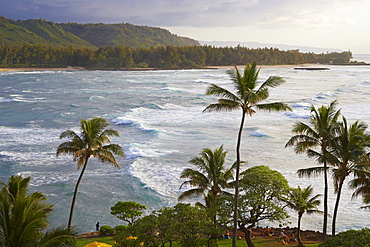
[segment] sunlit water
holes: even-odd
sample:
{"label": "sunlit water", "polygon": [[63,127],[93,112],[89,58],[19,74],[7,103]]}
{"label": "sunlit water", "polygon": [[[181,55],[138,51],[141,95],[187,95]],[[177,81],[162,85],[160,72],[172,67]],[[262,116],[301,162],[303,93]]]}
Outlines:
{"label": "sunlit water", "polygon": [[[79,172],[71,156],[55,157],[55,150],[60,143],[59,134],[67,129],[78,131],[79,120],[96,116],[106,118],[121,135],[112,141],[124,147],[126,157],[118,159],[121,169],[91,160],[82,181],[77,199],[73,224],[79,227],[82,232],[93,231],[98,220],[102,226],[124,224],[110,213],[110,208],[118,201],[136,201],[147,206],[149,212],[162,207],[175,205],[180,192],[179,187],[183,181],[179,177],[182,170],[189,166],[188,161],[199,154],[203,148],[215,148],[223,144],[228,153],[227,164],[231,165],[235,158],[235,147],[241,112],[215,113],[201,113],[208,104],[216,102],[217,97],[204,96],[205,89],[212,83],[232,89],[226,70],[175,70],[138,72],[120,71],[55,71],[33,72],[4,72],[0,73],[0,178],[4,182],[12,175],[19,174],[32,177],[30,191],[42,191],[55,206],[50,219],[52,226],[66,225],[74,188]],[[266,165],[281,172],[293,187],[313,185],[316,193],[323,193],[322,178],[300,179],[295,175],[297,169],[314,166],[315,162],[304,155],[296,155],[292,148],[283,148],[291,135],[292,125],[297,121],[309,122],[309,106],[313,104],[318,107],[337,99],[343,114],[351,123],[358,119],[370,124],[370,66],[331,66],[329,71],[298,71],[291,68],[262,68],[260,75],[261,82],[271,75],[281,75],[287,83],[271,91],[270,99],[274,101],[284,101],[294,108],[292,112],[267,113],[259,112],[246,120],[242,144],[242,159],[249,162],[242,169],[257,165]],[[352,192],[345,185],[337,224],[338,231],[370,227],[370,212],[358,209],[363,205],[361,199],[351,200]],[[322,216],[303,216],[302,229],[322,230]],[[330,211],[332,215],[335,197],[330,183]],[[295,212],[291,214],[291,227],[296,226]]]}

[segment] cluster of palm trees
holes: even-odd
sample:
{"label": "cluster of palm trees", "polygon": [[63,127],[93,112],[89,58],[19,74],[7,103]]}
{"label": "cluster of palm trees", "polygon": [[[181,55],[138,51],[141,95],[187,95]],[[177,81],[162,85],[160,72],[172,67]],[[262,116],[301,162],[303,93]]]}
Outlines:
{"label": "cluster of palm trees", "polygon": [[327,106],[324,105],[317,109],[311,105],[311,125],[301,122],[295,124],[292,131],[296,134],[287,142],[286,146],[295,146],[295,153],[305,153],[310,157],[315,158],[318,163],[323,165],[299,170],[297,174],[301,177],[309,177],[324,174],[324,207],[323,242],[326,238],[328,217],[328,173],[332,175],[334,186],[334,191],[337,195],[333,213],[332,226],[332,236],[336,235],[336,222],[340,199],[345,179],[352,175],[352,179],[349,183],[351,188],[356,189],[353,196],[362,195],[365,203],[369,201],[370,195],[369,179],[370,175],[370,164],[369,160],[370,142],[370,135],[367,130],[367,124],[358,120],[352,124],[348,124],[347,119],[343,116],[341,122],[339,119],[341,114],[340,110],[336,110],[337,101],[333,101]]}
{"label": "cluster of palm trees", "polygon": [[[311,109],[311,124],[299,122],[293,126],[292,131],[295,135],[286,143],[286,147],[295,146],[295,153],[305,153],[323,166],[297,170],[297,174],[301,177],[310,177],[324,173],[324,208],[323,212],[317,208],[320,204],[319,195],[312,195],[313,190],[311,186],[302,189],[299,187],[291,191],[291,196],[286,200],[287,206],[298,212],[298,224],[300,229],[300,221],[303,213],[323,213],[324,217],[323,224],[323,241],[326,241],[328,216],[328,174],[332,174],[335,191],[337,195],[333,214],[332,235],[335,236],[336,221],[344,180],[353,174],[353,178],[349,183],[351,187],[355,189],[353,196],[363,196],[365,203],[370,203],[370,165],[369,160],[370,136],[367,130],[367,126],[364,122],[356,121],[350,126],[344,116],[340,122],[341,113],[336,108],[337,102],[333,101],[327,106],[323,106],[317,109],[312,104]],[[231,188],[229,181],[233,179],[232,172],[235,168],[234,196],[233,235],[232,245],[236,247],[236,234],[238,218],[239,179],[241,159],[240,149],[244,124],[246,115],[252,116],[256,109],[271,111],[282,111],[291,110],[286,104],[281,102],[262,104],[260,103],[269,97],[269,89],[281,85],[284,81],[281,77],[271,76],[258,87],[257,79],[259,72],[255,63],[247,65],[242,74],[235,65],[235,70],[228,71],[236,92],[233,93],[226,89],[213,84],[208,87],[206,94],[211,95],[221,96],[217,103],[207,106],[203,112],[218,111],[229,111],[241,109],[242,115],[236,146],[236,163],[227,170],[224,165],[224,158],[226,154],[222,146],[213,151],[205,148],[199,156],[189,162],[197,167],[194,169],[188,168],[183,171],[181,178],[189,178],[180,186],[187,185],[195,187],[180,194],[179,200],[203,194],[205,203],[205,207],[209,208],[219,194],[225,193],[225,188]],[[299,235],[298,240],[302,245]]]}

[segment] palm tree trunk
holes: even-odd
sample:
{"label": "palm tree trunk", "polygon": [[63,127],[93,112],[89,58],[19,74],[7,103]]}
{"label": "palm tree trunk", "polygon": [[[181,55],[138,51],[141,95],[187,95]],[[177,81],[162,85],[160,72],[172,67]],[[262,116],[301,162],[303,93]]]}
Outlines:
{"label": "palm tree trunk", "polygon": [[334,210],[333,214],[332,227],[332,234],[333,238],[335,236],[336,228],[336,222],[337,214],[339,206],[339,205],[341,194],[342,189],[344,181],[345,178],[344,178],[340,180],[338,189],[337,194],[337,196]]}
{"label": "palm tree trunk", "polygon": [[327,235],[327,230],[328,212],[328,184],[327,169],[327,165],[325,160],[324,162],[324,212],[323,229],[323,233],[322,240],[323,242],[326,241]]}
{"label": "palm tree trunk", "polygon": [[242,134],[245,118],[245,112],[243,108],[243,112],[240,126],[238,136],[236,151],[237,155],[236,175],[235,182],[235,191],[234,206],[233,225],[234,225],[233,232],[232,243],[232,247],[236,247],[237,233],[238,209],[239,189],[239,181],[240,161],[240,149]]}
{"label": "palm tree trunk", "polygon": [[301,226],[301,220],[302,216],[300,213],[298,216],[298,231],[297,236],[298,246],[303,246],[303,244],[301,238],[300,232]]}
{"label": "palm tree trunk", "polygon": [[86,158],[85,164],[84,164],[82,169],[80,175],[76,184],[74,193],[70,210],[70,214],[68,224],[68,228],[71,228],[72,226],[72,221],[74,210],[74,208],[78,191],[78,188],[81,181],[86,168],[87,164],[89,158]]}

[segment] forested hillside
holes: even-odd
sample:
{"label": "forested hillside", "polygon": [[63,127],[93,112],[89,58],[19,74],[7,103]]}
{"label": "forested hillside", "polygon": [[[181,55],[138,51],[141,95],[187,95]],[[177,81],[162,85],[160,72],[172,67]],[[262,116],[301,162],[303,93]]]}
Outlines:
{"label": "forested hillside", "polygon": [[87,47],[95,47],[86,41],[81,39],[73,34],[64,30],[60,25],[40,19],[36,20],[33,19],[25,21],[20,20],[16,21],[0,16],[0,41],[2,45],[17,46],[28,44],[39,44],[57,46]]}
{"label": "forested hillside", "polygon": [[200,45],[198,41],[188,38],[177,36],[164,29],[145,26],[138,26],[123,23],[119,24],[91,24],[63,23],[59,24],[42,19],[18,20],[16,21],[0,16],[0,45],[17,46],[31,44],[49,45],[63,47],[71,46],[77,48],[96,48],[107,45],[114,46],[122,45],[137,48],[145,47],[145,48],[171,45],[178,46],[185,46]]}
{"label": "forested hillside", "polygon": [[177,46],[182,46],[201,45],[198,41],[183,37],[177,36],[164,29],[145,26],[137,26],[125,23],[117,24],[88,24],[69,23],[65,24],[60,24],[63,28],[65,30],[87,41],[94,46],[99,47],[108,45],[113,46],[123,45],[124,46],[129,46],[133,48],[139,48],[143,47],[147,48],[152,47],[172,45]]}

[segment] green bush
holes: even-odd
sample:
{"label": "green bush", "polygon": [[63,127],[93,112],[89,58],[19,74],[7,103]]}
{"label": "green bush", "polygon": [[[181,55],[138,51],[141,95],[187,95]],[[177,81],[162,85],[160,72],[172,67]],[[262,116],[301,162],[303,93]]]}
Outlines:
{"label": "green bush", "polygon": [[127,226],[125,225],[119,225],[114,228],[116,232],[116,234],[120,234],[126,231],[127,231]]}
{"label": "green bush", "polygon": [[105,225],[100,227],[99,235],[112,235],[114,233],[114,229],[110,226],[109,225]]}
{"label": "green bush", "polygon": [[343,232],[340,233],[336,236],[329,239],[323,243],[318,246],[321,247],[368,247],[370,244],[370,229],[368,228],[363,228],[365,229],[357,230],[350,230]]}

